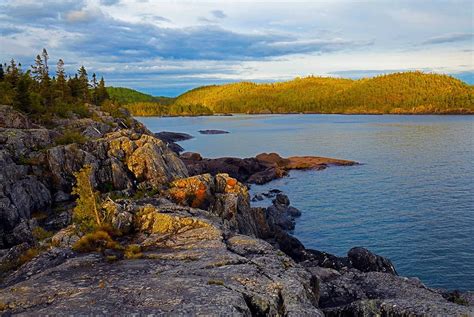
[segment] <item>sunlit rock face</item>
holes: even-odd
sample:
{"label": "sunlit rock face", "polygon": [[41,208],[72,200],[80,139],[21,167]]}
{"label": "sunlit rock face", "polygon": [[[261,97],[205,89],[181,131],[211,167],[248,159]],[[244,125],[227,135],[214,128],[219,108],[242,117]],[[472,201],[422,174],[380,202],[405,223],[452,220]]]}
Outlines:
{"label": "sunlit rock face", "polygon": [[[131,119],[126,124],[114,118],[90,105],[90,110],[97,119],[57,119],[57,129],[47,129],[31,122],[28,117],[7,106],[0,106],[0,244],[0,248],[8,247],[23,242],[32,240],[28,221],[33,213],[51,214],[51,208],[58,204],[63,204],[74,199],[69,194],[75,181],[74,173],[80,170],[85,165],[90,164],[93,168],[93,182],[95,187],[102,190],[130,190],[134,188],[157,188],[166,187],[170,181],[188,176],[187,169],[179,158],[160,140],[156,138],[141,124]],[[56,145],[55,140],[62,135],[64,126],[74,127],[90,138],[85,144],[75,143],[64,145]],[[97,133],[89,133],[91,129]]]}

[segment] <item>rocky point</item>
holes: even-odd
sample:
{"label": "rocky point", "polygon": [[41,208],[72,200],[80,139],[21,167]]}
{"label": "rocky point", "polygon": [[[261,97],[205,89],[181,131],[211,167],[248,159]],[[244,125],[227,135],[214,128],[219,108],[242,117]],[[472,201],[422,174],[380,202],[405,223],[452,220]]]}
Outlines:
{"label": "rocky point", "polygon": [[[417,279],[398,276],[391,261],[359,246],[348,251],[347,257],[339,257],[317,250],[307,249],[289,233],[300,213],[283,193],[275,193],[272,205],[266,208],[253,208],[246,183],[262,183],[284,175],[288,170],[298,168],[324,168],[331,164],[350,165],[355,162],[313,157],[282,158],[275,154],[265,154],[249,159],[224,158],[204,160],[198,153],[183,153],[180,158],[172,149],[173,141],[159,139],[138,122],[127,116],[115,117],[90,104],[94,120],[86,118],[59,119],[45,127],[7,106],[0,106],[0,301],[0,313],[7,315],[126,315],[285,316],[360,316],[385,315],[389,316],[452,315],[465,316],[474,314],[472,294],[431,289]],[[70,193],[76,181],[74,175],[85,165],[92,166],[92,186],[101,193],[100,211],[108,216],[112,231],[120,232],[113,244],[105,238],[99,252],[86,252],[75,247],[84,234],[73,221],[72,211],[76,198]],[[67,133],[65,126],[85,137],[79,142],[59,142]]]}

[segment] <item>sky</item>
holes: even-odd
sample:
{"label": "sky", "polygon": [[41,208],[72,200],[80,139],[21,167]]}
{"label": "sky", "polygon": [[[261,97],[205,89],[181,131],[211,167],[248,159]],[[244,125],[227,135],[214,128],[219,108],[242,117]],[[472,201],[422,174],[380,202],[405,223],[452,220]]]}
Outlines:
{"label": "sky", "polygon": [[92,73],[105,77],[107,85],[127,87],[155,95],[175,96],[189,89],[204,85],[240,81],[270,82],[312,75],[357,78],[398,71],[415,70],[449,74],[474,84],[473,46],[474,42],[473,23],[474,1],[413,0],[409,1],[353,1],[333,0],[304,2],[298,1],[213,1],[93,0],[0,0],[0,61],[6,62],[13,58],[25,65],[31,65],[44,46],[49,52],[51,66],[60,58],[64,59],[68,73],[73,74],[82,64]]}

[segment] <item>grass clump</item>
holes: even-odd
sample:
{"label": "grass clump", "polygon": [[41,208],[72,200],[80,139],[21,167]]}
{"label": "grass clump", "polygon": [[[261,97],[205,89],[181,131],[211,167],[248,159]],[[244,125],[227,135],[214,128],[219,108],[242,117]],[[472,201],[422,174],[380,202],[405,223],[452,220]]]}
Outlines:
{"label": "grass clump", "polygon": [[45,240],[53,236],[55,234],[52,232],[48,231],[43,228],[38,226],[39,227],[35,227],[32,231],[32,234],[35,239],[39,241]]}
{"label": "grass clump", "polygon": [[83,144],[87,142],[87,138],[80,133],[76,131],[72,130],[66,130],[63,134],[63,135],[58,137],[55,141],[56,145],[65,145],[74,143]]}
{"label": "grass clump", "polygon": [[224,281],[221,279],[210,279],[212,280],[208,280],[208,285],[218,285],[222,286],[224,285]]}
{"label": "grass clump", "polygon": [[33,247],[28,249],[22,254],[21,254],[18,260],[18,267],[30,261],[41,253],[41,251],[42,251],[40,247]]}
{"label": "grass clump", "polygon": [[82,237],[73,245],[72,250],[79,252],[102,252],[106,249],[119,249],[122,247],[117,242],[113,240],[109,233],[103,230],[98,230],[87,234]]}
{"label": "grass clump", "polygon": [[127,246],[125,250],[124,255],[126,259],[139,259],[143,257],[141,246],[136,244],[131,244]]}

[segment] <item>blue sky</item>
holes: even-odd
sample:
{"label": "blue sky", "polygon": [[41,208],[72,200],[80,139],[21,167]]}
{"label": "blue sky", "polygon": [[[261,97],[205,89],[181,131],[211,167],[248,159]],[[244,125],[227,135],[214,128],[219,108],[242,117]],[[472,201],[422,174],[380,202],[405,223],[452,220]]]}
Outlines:
{"label": "blue sky", "polygon": [[84,0],[0,0],[0,60],[5,61],[14,58],[26,65],[32,64],[34,56],[45,46],[54,64],[58,58],[64,58],[68,72],[72,73],[83,63],[89,71],[105,76],[107,84],[133,88],[156,95],[174,96],[196,86],[246,80],[262,82],[288,79],[298,76],[316,75],[358,78],[396,71],[416,70],[451,74],[474,84],[473,39],[473,5],[471,1],[384,1],[351,1],[333,0],[304,2],[264,1],[222,1]]}

